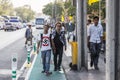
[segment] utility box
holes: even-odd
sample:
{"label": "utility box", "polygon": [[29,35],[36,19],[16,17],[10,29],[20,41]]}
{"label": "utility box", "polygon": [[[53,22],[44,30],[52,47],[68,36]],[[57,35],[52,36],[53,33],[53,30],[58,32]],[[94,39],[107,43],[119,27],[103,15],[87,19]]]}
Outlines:
{"label": "utility box", "polygon": [[78,46],[77,42],[70,42],[72,49],[71,47],[72,51],[72,65],[77,65],[78,57]]}

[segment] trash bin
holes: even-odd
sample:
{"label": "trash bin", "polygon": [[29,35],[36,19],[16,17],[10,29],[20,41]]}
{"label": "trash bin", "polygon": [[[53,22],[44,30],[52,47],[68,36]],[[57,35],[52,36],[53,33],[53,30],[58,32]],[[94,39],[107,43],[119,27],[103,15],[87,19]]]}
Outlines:
{"label": "trash bin", "polygon": [[72,65],[77,65],[78,55],[78,46],[77,42],[70,42],[72,51]]}

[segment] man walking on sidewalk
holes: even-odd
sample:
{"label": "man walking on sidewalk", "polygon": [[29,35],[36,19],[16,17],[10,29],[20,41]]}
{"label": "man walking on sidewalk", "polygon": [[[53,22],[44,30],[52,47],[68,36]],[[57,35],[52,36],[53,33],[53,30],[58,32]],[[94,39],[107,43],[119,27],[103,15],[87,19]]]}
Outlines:
{"label": "man walking on sidewalk", "polygon": [[52,50],[51,46],[54,45],[53,41],[51,37],[51,35],[52,34],[48,33],[49,27],[49,25],[45,25],[44,27],[44,31],[42,35],[41,33],[38,38],[38,44],[37,49],[37,53],[39,53],[39,46],[41,49],[42,61],[43,65],[43,69],[42,73],[46,73],[46,77],[47,76],[52,74],[52,72],[49,72],[50,66],[51,52],[51,48]]}
{"label": "man walking on sidewalk", "polygon": [[54,71],[60,70],[59,71],[62,69],[60,67],[62,62],[63,48],[64,46],[66,51],[66,40],[64,32],[60,29],[62,29],[62,26],[60,22],[59,22],[57,23],[56,23],[55,27],[55,31],[53,31],[53,35],[52,33],[53,37],[52,35],[55,46],[56,52],[54,54]]}
{"label": "man walking on sidewalk", "polygon": [[26,30],[25,35],[26,40],[25,43],[25,47],[28,43],[29,40],[30,42],[31,47],[32,45],[32,39],[33,37],[31,25],[32,26],[29,22],[28,27]]}
{"label": "man walking on sidewalk", "polygon": [[103,34],[103,29],[102,25],[98,24],[99,18],[98,16],[95,16],[93,19],[94,24],[89,27],[88,30],[88,45],[90,41],[90,49],[91,55],[90,54],[91,58],[90,66],[92,67],[94,64],[94,68],[97,70],[99,70],[98,64],[100,49],[101,51],[101,46]]}

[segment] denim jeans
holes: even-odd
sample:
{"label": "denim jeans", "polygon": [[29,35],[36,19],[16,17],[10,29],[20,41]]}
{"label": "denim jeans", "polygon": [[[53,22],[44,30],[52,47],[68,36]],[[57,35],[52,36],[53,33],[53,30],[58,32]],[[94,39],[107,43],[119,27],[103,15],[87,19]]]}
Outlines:
{"label": "denim jeans", "polygon": [[90,48],[91,56],[90,54],[91,58],[92,63],[93,61],[94,66],[98,66],[99,54],[101,50],[101,43],[94,43],[90,42]]}
{"label": "denim jeans", "polygon": [[50,68],[50,64],[51,54],[51,50],[47,50],[45,51],[41,51],[42,60],[43,68],[44,71],[48,72]]}

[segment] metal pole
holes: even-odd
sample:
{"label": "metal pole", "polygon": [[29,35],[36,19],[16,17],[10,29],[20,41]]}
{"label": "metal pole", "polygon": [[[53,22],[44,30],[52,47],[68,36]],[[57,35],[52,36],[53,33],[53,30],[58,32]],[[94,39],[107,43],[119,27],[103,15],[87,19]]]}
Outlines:
{"label": "metal pole", "polygon": [[56,21],[57,17],[57,4],[56,6],[57,1],[55,0],[54,6],[55,10],[55,24],[57,20]]}
{"label": "metal pole", "polygon": [[[83,26],[84,24],[83,29],[84,33],[83,40],[83,44],[84,46],[83,48],[84,52],[83,50],[84,55],[83,59],[84,57],[84,66],[87,70],[88,68],[88,59],[87,46],[87,0],[82,0],[84,1],[83,4],[84,4],[83,7],[84,5],[83,12],[84,19]],[[81,44],[81,46],[82,46],[82,45]]]}
{"label": "metal pole", "polygon": [[101,0],[99,0],[99,17],[101,20]]}
{"label": "metal pole", "polygon": [[[81,39],[81,36],[79,36],[81,33],[80,33],[80,29],[81,29],[80,26],[81,25],[81,14],[80,13],[81,13],[80,7],[81,8],[80,5],[82,0],[80,1],[80,0],[77,0],[76,3],[77,4],[77,10],[76,10],[77,12],[76,12],[77,14],[76,15],[77,15],[77,41],[78,41],[78,70],[80,70],[81,67],[81,51],[80,50],[81,49],[81,45],[80,44],[81,44],[81,40],[80,40]],[[78,34],[79,34],[79,35]]]}
{"label": "metal pole", "polygon": [[115,80],[115,53],[116,55],[115,50],[115,26],[116,28],[115,23],[115,0],[107,0],[106,5],[106,24],[107,22],[106,27],[106,80]]}
{"label": "metal pole", "polygon": [[119,9],[120,5],[120,1],[119,0],[115,0],[115,80],[120,80],[120,7]]}
{"label": "metal pole", "polygon": [[99,0],[99,22],[101,25],[101,0]]}
{"label": "metal pole", "polygon": [[88,47],[86,45],[87,40],[85,39],[87,39],[86,32],[86,3],[87,5],[86,0],[78,0],[76,1],[77,7],[76,13],[77,17],[77,34],[78,48],[78,70],[81,70],[83,68],[87,68],[86,62],[87,64],[86,59],[86,50],[88,50],[84,48]]}

